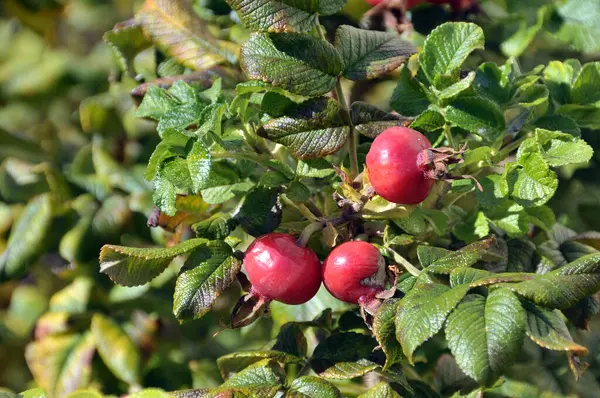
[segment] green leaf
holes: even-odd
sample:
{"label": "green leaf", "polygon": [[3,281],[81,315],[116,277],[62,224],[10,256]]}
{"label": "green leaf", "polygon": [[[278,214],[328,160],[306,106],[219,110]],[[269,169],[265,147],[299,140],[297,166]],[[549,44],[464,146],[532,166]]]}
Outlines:
{"label": "green leaf", "polygon": [[324,370],[319,376],[326,379],[341,380],[347,380],[363,376],[366,374],[376,370],[380,368],[380,365],[372,361],[365,359],[358,359],[360,360],[349,362],[339,362]]}
{"label": "green leaf", "polygon": [[436,247],[422,245],[417,247],[417,255],[420,263],[423,268],[425,268],[429,266],[439,259],[444,257],[453,253],[453,252],[447,249]]}
{"label": "green leaf", "polygon": [[527,21],[523,20],[517,32],[501,44],[501,49],[504,54],[509,57],[518,57],[524,53],[540,31],[542,30],[544,22],[550,14],[551,7],[539,7],[537,14],[537,20],[536,24],[532,26],[528,26]]}
{"label": "green leaf", "polygon": [[500,108],[493,102],[482,97],[462,97],[452,102],[446,109],[446,120],[453,125],[461,128],[478,135],[490,142],[494,142],[503,135],[506,127],[504,117]]}
{"label": "green leaf", "polygon": [[6,247],[0,256],[0,280],[17,277],[23,274],[29,266],[33,264],[42,253],[45,248],[45,242],[52,223],[52,197],[48,194],[43,194],[31,200],[25,207],[12,229]]}
{"label": "green leaf", "polygon": [[561,313],[557,310],[550,310],[527,301],[523,301],[523,306],[527,313],[526,332],[527,336],[538,345],[544,348],[556,351],[570,351],[580,356],[584,356],[588,355],[588,349],[574,342]]}
{"label": "green leaf", "polygon": [[380,382],[365,393],[360,395],[358,398],[401,398],[401,396],[395,391],[392,388],[388,383],[384,382]]}
{"label": "green leaf", "polygon": [[459,238],[467,242],[472,242],[485,237],[490,233],[489,221],[483,212],[479,211],[473,216],[461,223],[455,225],[452,232]]}
{"label": "green leaf", "polygon": [[167,159],[184,155],[184,148],[190,138],[173,128],[164,131],[162,135],[162,140],[156,147],[149,160],[145,176],[145,180],[152,181],[157,174],[163,162]]}
{"label": "green leaf", "polygon": [[468,284],[481,280],[493,277],[495,274],[488,271],[478,269],[474,268],[461,267],[453,270],[450,274],[450,283],[451,287],[455,287],[459,285]]}
{"label": "green leaf", "polygon": [[239,171],[233,164],[225,161],[220,161],[211,163],[211,168],[206,187],[201,192],[203,200],[210,204],[219,204],[231,199],[250,190],[255,184],[241,179]]}
{"label": "green leaf", "polygon": [[[46,391],[42,388],[33,388],[20,393],[19,396],[14,395],[16,396],[14,397],[25,398],[47,398]],[[8,398],[10,397],[6,397],[4,398]]]}
{"label": "green leaf", "polygon": [[251,235],[256,236],[263,235],[274,231],[280,225],[282,214],[282,208],[279,199],[279,188],[261,187],[255,187],[246,195],[241,204],[238,212],[235,214],[234,219],[239,223],[243,230]]}
{"label": "green leaf", "polygon": [[345,65],[343,75],[351,80],[373,79],[390,72],[402,65],[412,54],[416,53],[416,48],[409,42],[404,40],[397,34],[359,29],[346,25],[341,25],[336,32],[335,45]]}
{"label": "green leaf", "polygon": [[478,67],[473,85],[473,87],[479,95],[499,104],[504,104],[509,100],[511,93],[511,83],[508,78],[497,64],[492,62],[485,62]]}
{"label": "green leaf", "polygon": [[505,173],[507,184],[507,190],[511,197],[519,204],[525,207],[536,207],[546,204],[553,196],[558,186],[558,179],[555,173],[551,171],[541,154],[534,152],[529,152],[524,154],[518,159],[519,165],[514,164],[507,164],[505,168]]}
{"label": "green leaf", "polygon": [[567,104],[569,105],[564,105],[557,109],[557,113],[568,117],[574,120],[581,128],[600,129],[600,107],[593,105],[583,105]]}
{"label": "green leaf", "polygon": [[226,380],[242,370],[255,363],[268,359],[273,360],[277,362],[286,364],[291,363],[300,363],[304,359],[284,352],[270,350],[268,351],[246,351],[236,352],[222,356],[217,359],[217,365],[224,380]]}
{"label": "green leaf", "polygon": [[253,34],[249,40],[242,45],[242,59],[241,66],[249,79],[264,81],[280,87],[293,93],[308,96],[319,96],[332,90],[336,84],[336,80],[342,71],[343,63],[336,49],[329,43],[309,35],[298,34],[294,35],[273,33],[275,34]]}
{"label": "green leaf", "polygon": [[271,359],[264,359],[253,364],[226,380],[222,385],[222,387],[230,387],[255,389],[259,389],[275,387],[279,387],[283,384],[284,376],[283,370],[278,363]]}
{"label": "green leaf", "polygon": [[537,247],[531,241],[523,239],[512,239],[507,241],[508,255],[507,272],[533,272],[533,257]]}
{"label": "green leaf", "polygon": [[514,361],[523,343],[526,315],[517,297],[508,290],[500,289],[491,292],[487,298],[477,295],[468,296],[448,318],[446,329],[448,344],[458,364],[465,373],[483,385],[489,385]]}
{"label": "green leaf", "polygon": [[550,61],[543,72],[544,81],[554,99],[558,102],[562,104],[569,102],[572,83],[574,79],[575,73],[572,66],[565,62],[557,61]]}
{"label": "green leaf", "polygon": [[353,125],[358,132],[370,138],[374,138],[388,128],[400,125],[407,120],[400,116],[380,110],[380,109],[363,102],[354,102],[351,106],[350,112]]}
{"label": "green leaf", "polygon": [[229,236],[231,232],[235,229],[236,223],[230,216],[224,213],[216,213],[207,219],[199,222],[192,225],[192,230],[196,233],[197,237],[213,240],[222,240]]}
{"label": "green leaf", "polygon": [[116,322],[104,315],[97,313],[92,318],[90,329],[95,340],[98,352],[103,361],[106,365],[116,377],[130,385],[139,385],[141,381],[141,361],[140,354],[128,335]]}
{"label": "green leaf", "polygon": [[288,391],[285,397],[302,398],[342,398],[341,392],[330,382],[321,378],[313,376],[303,376],[296,379],[292,382]]}
{"label": "green leaf", "polygon": [[373,333],[386,356],[386,362],[383,369],[384,371],[393,365],[400,362],[403,357],[402,348],[398,343],[396,336],[395,320],[399,301],[394,299],[383,301],[382,305],[377,311],[373,321]]}
{"label": "green leaf", "polygon": [[499,260],[499,254],[497,248],[497,243],[496,238],[493,236],[487,239],[473,243],[437,259],[427,267],[427,270],[434,273],[445,274],[449,274],[454,268],[470,267],[479,261],[485,258]]}
{"label": "green leaf", "polygon": [[207,244],[207,239],[191,239],[169,248],[138,248],[110,245],[104,245],[100,253],[100,272],[107,274],[114,282],[124,286],[137,286],[147,283],[161,274],[176,256],[189,252],[195,249],[199,246]]}
{"label": "green leaf", "polygon": [[169,398],[170,394],[161,389],[155,388],[148,388],[129,395],[129,398]]}
{"label": "green leaf", "polygon": [[133,70],[133,62],[134,58],[137,54],[151,45],[147,38],[143,34],[141,27],[135,23],[131,25],[117,26],[112,30],[105,33],[103,39],[111,49],[118,65],[123,72],[128,72]]}
{"label": "green leaf", "polygon": [[[293,355],[300,358],[304,358],[307,354],[308,344],[303,332],[301,324],[293,322],[289,322],[281,326],[278,334],[273,344],[272,349]],[[313,324],[314,326],[318,325],[317,320]]]}
{"label": "green leaf", "polygon": [[101,394],[95,390],[89,389],[81,389],[83,390],[78,390],[66,396],[66,398],[103,398],[102,394]]}
{"label": "green leaf", "polygon": [[594,53],[600,51],[600,42],[598,38],[600,30],[597,24],[598,17],[600,17],[600,8],[594,0],[570,0],[563,3],[558,8],[558,14],[564,21],[561,29],[557,32],[557,36],[561,39],[570,42],[577,49],[586,53]]}
{"label": "green leaf", "polygon": [[[344,333],[335,333],[319,343],[315,349],[311,360],[311,364],[314,371],[324,378],[339,379],[348,379],[360,376],[378,368],[380,366],[370,360],[376,341],[369,336],[352,332],[346,332]],[[348,351],[347,347],[354,347]]]}
{"label": "green leaf", "polygon": [[94,285],[93,279],[81,276],[75,279],[73,282],[57,292],[51,297],[49,304],[49,310],[53,312],[67,312],[72,314],[79,313],[84,313],[87,311],[88,305]]}
{"label": "green leaf", "polygon": [[48,306],[48,300],[46,295],[36,287],[32,285],[26,285],[22,284],[14,289],[11,294],[10,303],[8,309],[4,312],[3,323],[14,335],[22,338],[26,338],[31,335],[32,330],[37,327],[36,323],[40,317],[46,310]]}
{"label": "green leaf", "polygon": [[341,107],[336,101],[322,97],[308,101],[299,106],[287,116],[270,120],[259,129],[258,134],[273,141],[289,148],[293,155],[301,159],[306,159],[325,156],[336,152],[344,145],[349,133],[349,126],[345,126],[340,115]]}
{"label": "green leaf", "polygon": [[439,236],[444,235],[448,227],[449,219],[445,212],[441,210],[421,208],[422,213],[424,218],[430,223],[435,233]]}
{"label": "green leaf", "polygon": [[250,81],[239,83],[236,87],[236,93],[239,95],[244,95],[263,92],[279,94],[296,103],[300,103],[309,99],[310,97],[294,94],[280,87],[275,86],[269,83],[258,80],[250,80]]}
{"label": "green leaf", "polygon": [[233,10],[237,12],[245,26],[254,31],[267,32],[306,32],[318,27],[318,15],[330,15],[334,14],[343,8],[346,2],[345,0],[319,0],[313,1],[291,0],[226,0]]}
{"label": "green leaf", "polygon": [[314,159],[301,160],[297,162],[296,174],[301,178],[325,178],[334,174],[335,174],[335,171],[330,163],[323,159],[318,158]]}
{"label": "green leaf", "polygon": [[198,192],[206,187],[208,179],[210,175],[211,163],[211,156],[208,150],[200,140],[193,143],[192,147],[187,156],[187,163],[191,180],[192,180],[194,192]]}
{"label": "green leaf", "polygon": [[146,0],[141,10],[136,14],[135,19],[142,28],[145,34],[151,38],[166,54],[174,58],[184,65],[194,70],[203,70],[225,62],[235,60],[237,48],[234,44],[218,40],[212,35],[207,24],[197,17],[189,4],[181,0]]}
{"label": "green leaf", "polygon": [[286,192],[287,197],[293,201],[303,203],[309,200],[311,193],[308,187],[300,182],[294,179],[290,184]]}
{"label": "green leaf", "polygon": [[226,243],[219,241],[212,241],[195,249],[189,256],[180,272],[176,282],[173,300],[173,313],[178,320],[198,319],[209,312],[216,299],[236,280],[236,275],[241,269],[241,263],[233,255],[231,248]]}
{"label": "green leaf", "polygon": [[422,113],[411,123],[410,128],[414,129],[421,132],[426,133],[433,132],[437,130],[441,130],[445,124],[445,119],[443,115],[436,111],[427,109]]}
{"label": "green leaf", "polygon": [[521,146],[517,155],[518,162],[525,152],[539,152],[547,163],[551,166],[556,167],[570,164],[585,163],[589,161],[593,155],[593,149],[583,140],[574,136],[556,131],[551,131],[540,129],[536,129],[534,138],[527,139]]}
{"label": "green leaf", "polygon": [[136,117],[145,118],[151,118],[158,121],[163,117],[172,109],[177,107],[180,103],[176,98],[171,95],[165,90],[156,86],[152,85],[148,89],[136,111]]}
{"label": "green leaf", "polygon": [[598,89],[600,86],[600,62],[594,62],[585,64],[573,83],[570,97],[572,103],[582,105],[593,104],[600,101],[600,93]]}
{"label": "green leaf", "polygon": [[446,23],[439,26],[430,33],[425,41],[422,51],[419,56],[421,67],[426,76],[434,85],[438,86],[436,80],[443,76],[451,76],[457,73],[463,63],[472,51],[484,48],[484,37],[483,30],[478,26],[472,23]]}
{"label": "green leaf", "polygon": [[38,143],[23,136],[12,133],[0,128],[0,142],[2,142],[2,146],[0,146],[0,160],[12,156],[27,161],[36,162],[40,160],[42,153],[42,151]]}
{"label": "green leaf", "polygon": [[93,356],[95,349],[95,341],[89,332],[81,336],[65,334],[54,336],[48,336],[31,343],[26,347],[25,356],[28,365],[37,383],[53,396],[61,397],[67,395],[77,389],[87,386],[91,377]]}
{"label": "green leaf", "polygon": [[438,90],[432,87],[434,93],[440,101],[447,101],[456,97],[463,92],[470,88],[476,76],[475,72],[470,72],[466,77],[455,83],[447,87],[442,90]]}
{"label": "green leaf", "polygon": [[420,81],[412,76],[408,67],[404,66],[401,71],[398,83],[392,95],[390,102],[391,108],[404,116],[417,116],[423,112],[429,107],[430,101],[426,89]]}
{"label": "green leaf", "polygon": [[539,119],[535,122],[535,126],[542,129],[552,131],[558,131],[569,134],[578,138],[581,134],[581,130],[577,124],[574,120],[567,116],[562,115],[558,114],[551,114],[543,117]]}
{"label": "green leaf", "polygon": [[581,257],[574,261],[562,267],[534,279],[516,284],[506,285],[505,287],[511,290],[520,296],[539,304],[549,308],[566,309],[575,305],[581,300],[597,292],[600,288],[600,254],[596,253],[592,253]]}
{"label": "green leaf", "polygon": [[412,364],[414,351],[426,341],[441,330],[448,315],[463,298],[469,290],[468,286],[459,286],[452,289],[440,284],[426,284],[408,292],[397,307],[396,322],[396,336],[402,347],[404,354]]}

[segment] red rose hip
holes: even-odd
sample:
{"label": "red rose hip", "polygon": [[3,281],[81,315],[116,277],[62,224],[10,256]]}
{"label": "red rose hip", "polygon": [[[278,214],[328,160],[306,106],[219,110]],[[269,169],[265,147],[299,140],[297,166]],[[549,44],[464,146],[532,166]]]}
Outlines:
{"label": "red rose hip", "polygon": [[268,300],[274,300],[293,305],[305,303],[317,293],[321,284],[321,267],[319,259],[311,249],[298,246],[295,238],[288,234],[276,233],[271,233],[258,237],[248,248],[244,257],[244,265],[248,278],[252,285],[252,293],[259,295]]}
{"label": "red rose hip", "polygon": [[401,204],[417,204],[426,199],[432,188],[434,180],[426,176],[423,168],[418,165],[419,154],[425,150],[431,148],[431,144],[425,136],[415,130],[404,127],[393,127],[386,130],[375,139],[367,155],[366,160],[370,181],[377,193],[388,201]]}
{"label": "red rose hip", "polygon": [[369,243],[360,241],[352,241],[343,244],[335,248],[329,255],[323,264],[323,281],[328,291],[335,297],[343,301],[356,304],[367,302],[377,294],[385,289],[386,275],[386,269],[385,260],[376,247]]}

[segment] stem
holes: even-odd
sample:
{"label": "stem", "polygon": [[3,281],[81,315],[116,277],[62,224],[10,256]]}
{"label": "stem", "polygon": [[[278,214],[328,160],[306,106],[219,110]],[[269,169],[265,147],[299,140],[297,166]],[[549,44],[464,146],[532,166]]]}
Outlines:
{"label": "stem", "polygon": [[401,265],[412,275],[418,277],[421,273],[422,271],[418,269],[409,262],[403,257],[395,251],[392,249],[388,247],[388,251],[392,253],[394,261],[395,261]]}
{"label": "stem", "polygon": [[297,242],[299,245],[304,247],[310,238],[313,234],[321,231],[329,224],[335,227],[347,223],[353,219],[361,216],[354,214],[348,214],[344,212],[341,215],[324,218],[310,224],[303,230]]}
{"label": "stem", "polygon": [[287,205],[294,208],[299,211],[302,215],[310,221],[314,223],[315,222],[319,222],[318,216],[315,216],[307,206],[301,203],[297,203],[288,198],[284,193],[280,197],[281,201]]}
{"label": "stem", "polygon": [[499,161],[503,160],[510,155],[510,153],[519,147],[523,141],[530,137],[527,135],[523,137],[512,142],[505,147],[497,153],[494,157],[494,161]]}
{"label": "stem", "polygon": [[343,110],[342,115],[344,117],[346,124],[350,127],[349,136],[347,142],[350,161],[350,169],[351,173],[350,177],[352,180],[360,173],[359,168],[357,154],[357,138],[355,133],[355,129],[352,121],[349,109],[342,87],[340,78],[338,78],[335,89],[338,100]]}
{"label": "stem", "polygon": [[319,35],[321,39],[327,41],[327,39],[324,31],[322,26],[321,25],[319,21],[317,21],[317,30]]}
{"label": "stem", "polygon": [[448,145],[453,148],[455,148],[455,145],[453,137],[452,138],[451,128],[450,124],[446,123],[444,126],[444,135],[445,135],[448,142]]}
{"label": "stem", "polygon": [[297,241],[297,244],[302,247],[305,247],[312,235],[317,232],[323,230],[326,224],[323,222],[318,221],[310,224],[303,230],[300,236]]}
{"label": "stem", "polygon": [[306,374],[310,372],[311,368],[311,366],[310,361],[306,361],[303,366],[298,372],[296,375],[296,379],[297,378]]}
{"label": "stem", "polygon": [[[346,124],[348,125],[350,129],[348,139],[348,149],[350,161],[350,167],[351,173],[350,178],[353,179],[359,174],[359,168],[357,154],[357,140],[348,105],[342,87],[340,78],[338,78],[336,83],[335,92],[343,111],[342,114]],[[320,23],[317,20],[317,30],[319,35],[322,40],[327,41],[325,33]]]}

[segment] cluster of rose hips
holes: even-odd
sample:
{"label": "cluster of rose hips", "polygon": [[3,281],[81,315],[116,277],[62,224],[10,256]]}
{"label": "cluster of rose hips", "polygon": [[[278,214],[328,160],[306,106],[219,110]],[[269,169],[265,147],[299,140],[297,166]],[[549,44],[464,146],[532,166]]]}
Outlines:
{"label": "cluster of rose hips", "polygon": [[[377,300],[377,296],[385,290],[388,279],[385,259],[374,245],[361,241],[349,241],[335,248],[321,265],[317,255],[310,249],[299,244],[293,236],[281,233],[272,233],[258,237],[249,247],[244,255],[244,266],[251,285],[250,296],[259,297],[261,303],[274,300],[293,305],[305,303],[317,293],[322,282],[333,296],[343,301],[360,305],[364,307]],[[445,155],[435,152],[427,138],[417,131],[404,127],[393,127],[385,131],[374,140],[366,159],[369,178],[373,187],[378,194],[389,201],[401,204],[418,204],[428,196],[437,177],[436,158],[446,159]]]}

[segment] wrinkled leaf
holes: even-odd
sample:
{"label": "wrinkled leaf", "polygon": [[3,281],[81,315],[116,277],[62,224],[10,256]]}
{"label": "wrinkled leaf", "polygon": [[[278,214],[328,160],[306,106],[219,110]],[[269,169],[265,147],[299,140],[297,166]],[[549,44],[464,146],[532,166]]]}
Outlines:
{"label": "wrinkled leaf", "polygon": [[336,49],[330,44],[309,35],[269,34],[254,34],[242,47],[242,60],[241,65],[249,79],[266,81],[296,94],[311,96],[318,96],[330,91],[335,87],[337,75],[341,74],[343,63]]}
{"label": "wrinkled leaf", "polygon": [[115,282],[125,286],[134,286],[141,285],[150,281],[162,273],[176,256],[192,251],[199,246],[207,243],[208,241],[204,239],[190,239],[176,246],[168,248],[137,248],[109,245],[105,245],[100,252],[100,272],[105,273]]}
{"label": "wrinkled leaf", "polygon": [[466,374],[482,384],[490,384],[508,366],[513,362],[522,346],[526,319],[525,312],[516,296],[508,290],[500,289],[491,292],[487,298],[477,295],[472,295],[457,307],[455,311],[448,317],[446,332],[448,344],[460,367]]}
{"label": "wrinkled leaf", "polygon": [[426,284],[412,290],[402,299],[397,307],[396,320],[396,336],[401,345],[405,356],[412,362],[414,351],[441,329],[448,315],[458,304],[469,290],[468,286],[459,286],[452,289],[440,284]]}
{"label": "wrinkled leaf", "polygon": [[341,25],[336,32],[335,45],[344,63],[343,76],[351,80],[373,79],[392,71],[397,68],[416,52],[416,48],[409,42],[404,40],[397,34],[359,29],[346,25]]}
{"label": "wrinkled leaf", "polygon": [[223,242],[213,241],[195,249],[188,258],[177,279],[173,301],[173,312],[176,318],[181,320],[190,319],[198,319],[205,315],[210,309],[217,297],[232,284],[241,268],[241,263],[234,257],[230,246]]}

